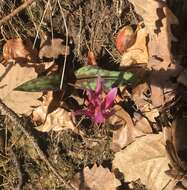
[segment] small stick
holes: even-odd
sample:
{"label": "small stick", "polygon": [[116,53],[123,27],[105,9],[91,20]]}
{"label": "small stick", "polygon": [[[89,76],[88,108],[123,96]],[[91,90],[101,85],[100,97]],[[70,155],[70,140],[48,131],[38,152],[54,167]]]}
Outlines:
{"label": "small stick", "polygon": [[59,1],[60,0],[58,0],[58,4],[60,8],[61,14],[63,19],[66,35],[66,41],[65,45],[66,45],[65,51],[65,55],[64,60],[63,68],[61,76],[60,89],[61,91],[62,89],[62,88],[64,80],[65,69],[66,69],[67,56],[68,48],[67,50],[68,46],[68,30],[66,21],[64,13],[61,5]]}
{"label": "small stick", "polygon": [[16,123],[16,127],[18,127],[30,141],[40,157],[46,164],[53,173],[59,180],[63,182],[66,187],[71,189],[75,189],[71,184],[67,183],[61,175],[54,167],[50,161],[48,160],[46,156],[40,148],[36,140],[32,134],[27,127],[27,122],[18,116],[14,111],[9,108],[3,103],[1,99],[0,100],[0,111],[2,115],[6,115],[15,125]]}
{"label": "small stick", "polygon": [[13,11],[8,15],[4,17],[0,20],[0,26],[1,26],[13,17],[23,10],[35,1],[36,0],[27,0],[26,2],[21,5]]}

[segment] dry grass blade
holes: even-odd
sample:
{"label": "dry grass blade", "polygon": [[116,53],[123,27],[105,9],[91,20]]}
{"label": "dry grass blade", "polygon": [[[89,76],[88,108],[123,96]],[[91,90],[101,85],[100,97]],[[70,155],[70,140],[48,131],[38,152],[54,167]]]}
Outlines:
{"label": "dry grass blade", "polygon": [[66,66],[67,59],[68,49],[68,30],[66,22],[65,15],[64,14],[60,3],[59,0],[58,1],[58,2],[60,9],[63,20],[66,33],[66,42],[65,55],[63,68],[61,78],[60,86],[60,90],[61,90],[63,85],[64,79],[65,70]]}

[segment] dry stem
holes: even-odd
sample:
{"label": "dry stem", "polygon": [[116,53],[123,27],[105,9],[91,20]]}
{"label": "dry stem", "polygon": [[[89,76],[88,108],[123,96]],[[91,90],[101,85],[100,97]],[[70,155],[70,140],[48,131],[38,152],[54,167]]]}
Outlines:
{"label": "dry stem", "polygon": [[1,26],[13,17],[23,10],[35,1],[36,0],[27,0],[26,2],[21,5],[8,15],[1,19],[0,22],[0,26]]}

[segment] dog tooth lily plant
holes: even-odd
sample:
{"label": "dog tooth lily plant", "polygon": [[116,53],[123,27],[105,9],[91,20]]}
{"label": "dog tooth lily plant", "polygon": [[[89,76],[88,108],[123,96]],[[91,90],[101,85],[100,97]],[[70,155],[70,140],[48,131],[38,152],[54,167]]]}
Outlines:
{"label": "dog tooth lily plant", "polygon": [[114,110],[112,108],[114,101],[117,95],[117,89],[116,87],[111,89],[106,95],[103,90],[104,80],[99,77],[98,77],[95,91],[90,89],[87,89],[86,92],[87,97],[86,102],[86,108],[82,109],[84,110],[79,110],[75,112],[75,115],[84,115],[92,119],[96,124],[104,123],[106,119],[110,117],[113,113]]}

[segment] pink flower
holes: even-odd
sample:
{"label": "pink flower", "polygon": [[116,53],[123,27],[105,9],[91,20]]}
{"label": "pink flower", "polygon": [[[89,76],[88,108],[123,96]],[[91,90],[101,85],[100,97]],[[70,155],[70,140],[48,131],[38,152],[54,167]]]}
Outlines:
{"label": "pink flower", "polygon": [[76,115],[84,115],[91,118],[91,119],[97,123],[104,123],[106,119],[110,117],[113,113],[112,106],[117,94],[117,88],[112,88],[108,93],[108,94],[103,97],[104,94],[103,89],[103,83],[104,81],[99,77],[98,77],[95,91],[94,91],[90,89],[86,90],[87,97],[86,104],[87,107],[85,109],[76,111],[75,114]]}

